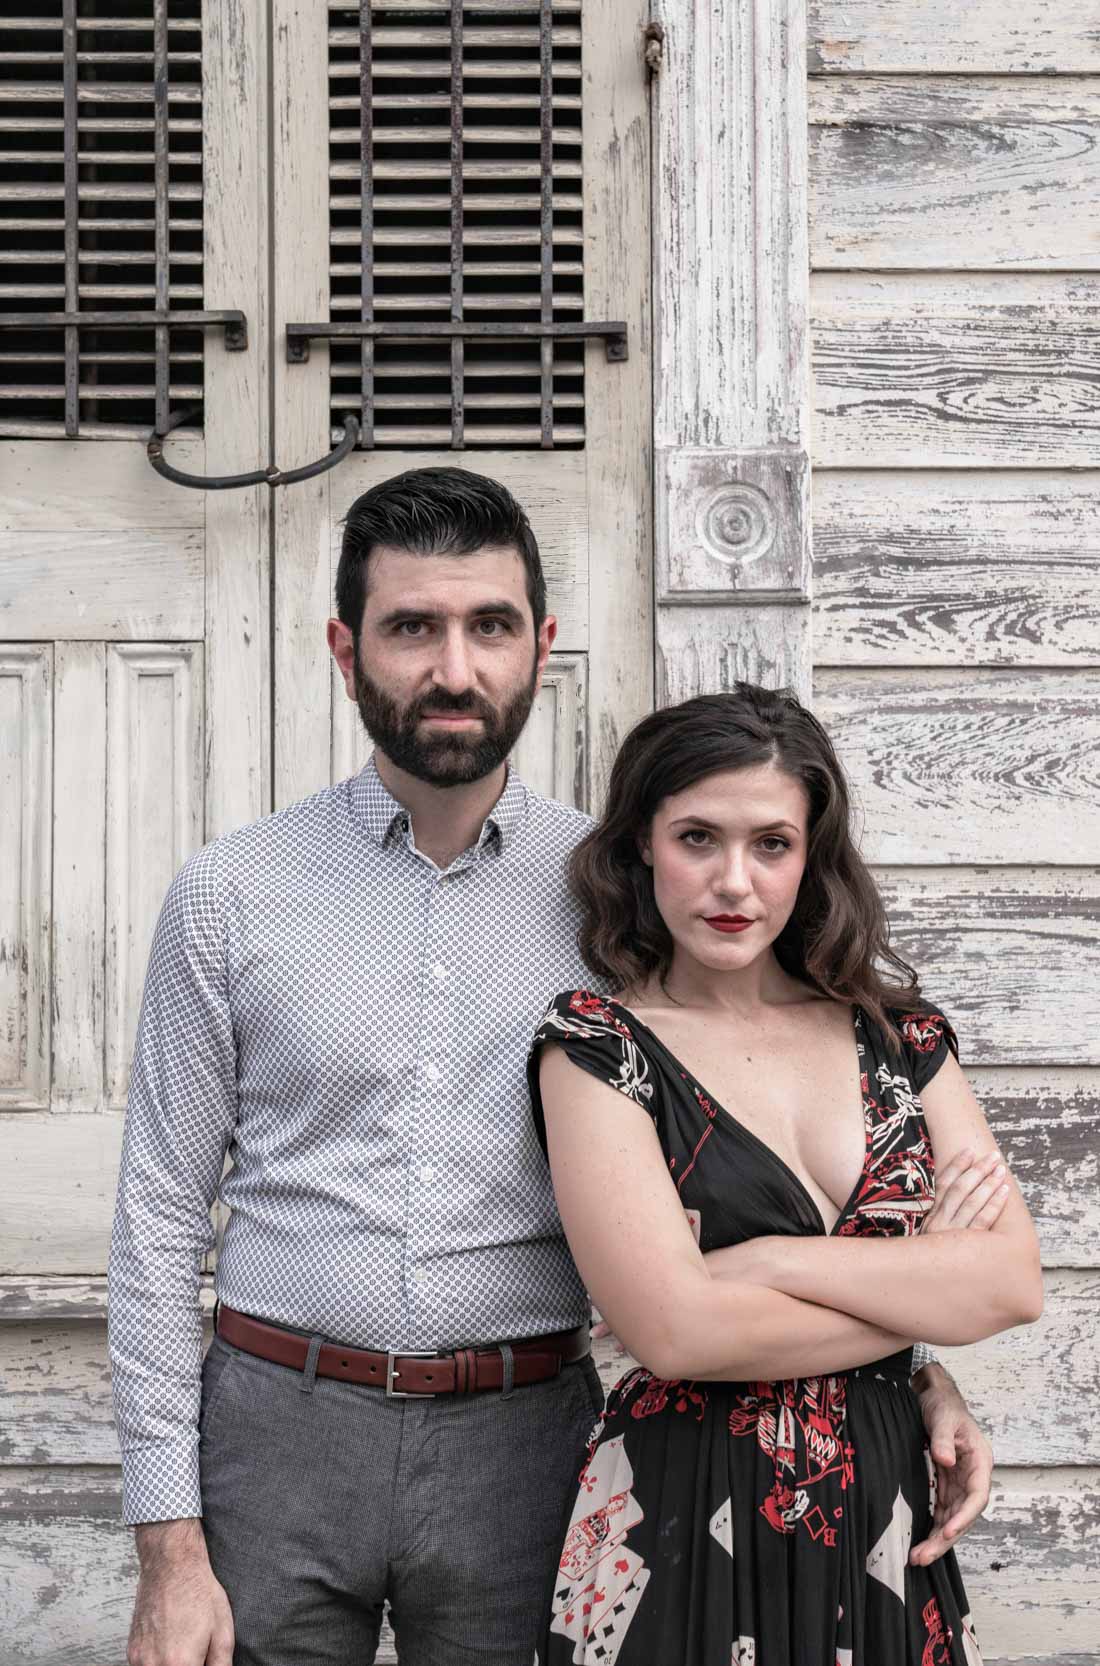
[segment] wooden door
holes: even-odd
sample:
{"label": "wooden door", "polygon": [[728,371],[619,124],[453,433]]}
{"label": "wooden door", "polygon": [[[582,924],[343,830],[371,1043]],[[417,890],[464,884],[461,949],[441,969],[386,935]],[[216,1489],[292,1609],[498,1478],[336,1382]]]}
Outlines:
{"label": "wooden door", "polygon": [[131,1049],[152,927],[172,874],[205,839],[263,813],[269,802],[267,489],[212,494],[169,483],[151,469],[144,446],[156,419],[158,357],[171,372],[162,389],[173,412],[201,401],[202,411],[167,442],[170,462],[186,471],[224,475],[268,462],[264,266],[265,27],[258,5],[201,7],[198,0],[141,0],[105,9],[92,0],[68,0],[63,8],[32,3],[1,25],[0,313],[234,310],[247,317],[248,349],[228,350],[223,329],[7,328],[0,330],[0,1387],[5,1407],[0,1453],[0,1596],[6,1660],[121,1659],[132,1586],[131,1535],[120,1527],[105,1340],[105,1272]]}
{"label": "wooden door", "polygon": [[[559,633],[545,685],[516,754],[519,770],[535,789],[583,806],[597,800],[620,736],[652,702],[649,524],[648,101],[640,0],[566,0],[542,11],[553,32],[542,54],[538,1],[498,0],[467,15],[446,0],[375,5],[366,52],[358,7],[302,8],[277,0],[274,40],[279,134],[275,152],[275,331],[312,321],[488,325],[625,321],[628,358],[609,359],[604,342],[558,342],[546,351],[546,382],[537,340],[382,338],[371,349],[373,448],[359,448],[328,475],[278,495],[275,507],[275,801],[282,804],[359,768],[368,751],[355,709],[332,674],[325,644],[342,519],[352,501],[373,482],[413,467],[449,462],[504,481],[528,511],[541,548]],[[364,353],[357,341],[315,339],[307,363],[288,363],[278,350],[275,365],[276,450],[281,466],[296,466],[326,452],[349,414],[363,420]],[[364,150],[371,160],[371,219],[364,267],[360,183]],[[542,192],[540,110],[546,96],[552,180]],[[360,77],[372,88],[364,136]]]}

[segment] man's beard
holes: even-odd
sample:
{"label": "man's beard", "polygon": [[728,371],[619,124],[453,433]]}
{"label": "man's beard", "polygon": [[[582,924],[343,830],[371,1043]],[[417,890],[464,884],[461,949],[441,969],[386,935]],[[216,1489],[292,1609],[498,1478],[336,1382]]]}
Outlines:
{"label": "man's beard", "polygon": [[[533,669],[527,682],[500,711],[472,690],[455,697],[439,689],[422,695],[404,710],[370,678],[360,664],[357,646],[354,675],[357,706],[367,734],[395,765],[414,777],[440,787],[454,786],[483,779],[505,760],[513,748],[530,714],[535,694],[537,669]],[[459,732],[424,735],[419,722],[427,710],[438,713],[466,713],[483,719],[481,734]]]}

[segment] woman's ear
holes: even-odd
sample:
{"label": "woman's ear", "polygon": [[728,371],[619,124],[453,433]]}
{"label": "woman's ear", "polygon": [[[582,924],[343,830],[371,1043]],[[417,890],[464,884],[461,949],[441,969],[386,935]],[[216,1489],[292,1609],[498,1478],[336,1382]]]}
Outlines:
{"label": "woman's ear", "polygon": [[638,838],[637,844],[639,853],[644,864],[651,868],[653,864],[652,847],[649,838]]}

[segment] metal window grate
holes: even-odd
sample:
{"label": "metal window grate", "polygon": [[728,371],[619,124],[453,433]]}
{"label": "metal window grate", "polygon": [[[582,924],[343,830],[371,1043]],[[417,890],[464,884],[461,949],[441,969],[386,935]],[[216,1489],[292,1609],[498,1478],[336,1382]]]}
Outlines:
{"label": "metal window grate", "polygon": [[349,414],[362,418],[361,445],[381,448],[582,446],[584,438],[584,343],[532,336],[525,340],[500,339],[501,329],[583,322],[582,150],[580,0],[493,0],[463,7],[461,0],[385,0],[350,7],[330,0],[330,320],[336,323],[492,326],[498,338],[471,333],[450,339],[331,341],[331,401],[336,434]]}
{"label": "metal window grate", "polygon": [[[122,0],[22,0],[21,15],[0,17],[0,313],[21,319],[0,331],[0,436],[142,437],[168,419],[168,404],[201,402],[203,379],[202,329],[114,323],[105,328],[105,318],[155,312],[194,312],[203,306],[201,0]],[[45,324],[48,314],[80,322]]]}

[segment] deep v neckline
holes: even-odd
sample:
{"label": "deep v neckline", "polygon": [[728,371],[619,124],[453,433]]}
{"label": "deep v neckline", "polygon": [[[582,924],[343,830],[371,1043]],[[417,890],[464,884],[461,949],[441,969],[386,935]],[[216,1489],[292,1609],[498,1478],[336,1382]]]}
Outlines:
{"label": "deep v neckline", "polygon": [[753,1145],[786,1176],[804,1199],[818,1221],[822,1236],[832,1237],[845,1220],[862,1187],[867,1172],[870,1140],[866,1100],[862,1088],[863,1077],[861,1043],[861,1032],[864,1026],[862,1009],[853,1003],[851,1035],[856,1049],[861,1115],[864,1131],[864,1157],[860,1170],[845,1202],[831,1228],[826,1227],[821,1208],[801,1178],[773,1147],[725,1106],[699,1080],[656,1032],[630,1008],[612,997],[605,997],[606,1003],[624,1013],[631,1022],[651,1038],[698,1094],[707,1100],[721,1118]]}

